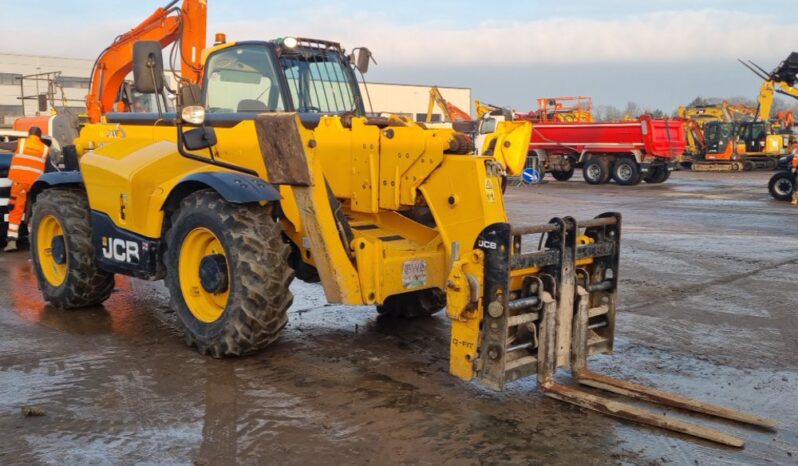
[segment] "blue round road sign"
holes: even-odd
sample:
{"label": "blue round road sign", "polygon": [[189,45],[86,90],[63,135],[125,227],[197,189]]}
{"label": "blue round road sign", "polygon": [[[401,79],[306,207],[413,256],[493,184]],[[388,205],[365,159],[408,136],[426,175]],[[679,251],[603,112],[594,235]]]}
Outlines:
{"label": "blue round road sign", "polygon": [[535,184],[541,181],[540,173],[536,169],[532,168],[525,168],[522,173],[522,179],[524,183],[529,184]]}

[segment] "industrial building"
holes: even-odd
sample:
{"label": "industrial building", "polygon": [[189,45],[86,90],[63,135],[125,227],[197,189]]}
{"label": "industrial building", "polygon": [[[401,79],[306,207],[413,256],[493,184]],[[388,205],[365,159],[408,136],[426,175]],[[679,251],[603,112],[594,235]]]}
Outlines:
{"label": "industrial building", "polygon": [[[41,112],[40,108],[67,107],[79,109],[85,108],[85,97],[88,92],[91,71],[94,61],[89,59],[53,57],[0,53],[0,126],[10,126],[16,117],[36,115]],[[361,84],[361,90],[366,99],[366,108],[370,113],[379,114],[389,113],[406,115],[423,122],[427,117],[430,85],[399,84],[393,83],[368,83],[367,87]],[[471,90],[467,88],[439,86],[442,94],[450,103],[464,110],[471,109]],[[432,117],[433,121],[440,121],[442,117],[441,110],[435,106]],[[46,99],[47,104],[40,107],[41,99]]]}

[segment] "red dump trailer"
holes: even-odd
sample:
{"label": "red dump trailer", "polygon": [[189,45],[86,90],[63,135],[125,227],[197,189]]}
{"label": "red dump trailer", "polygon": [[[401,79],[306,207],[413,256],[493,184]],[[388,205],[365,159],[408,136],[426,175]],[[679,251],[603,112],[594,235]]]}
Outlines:
{"label": "red dump trailer", "polygon": [[643,180],[649,183],[661,183],[667,180],[676,163],[678,156],[684,152],[686,143],[682,119],[655,119],[644,114],[638,120],[630,121],[595,122],[570,122],[534,123],[529,149],[530,162],[539,168],[542,174],[549,171],[556,180],[565,181],[570,179],[576,168],[582,168],[584,179],[591,184],[603,184],[612,179],[621,185],[636,185]]}

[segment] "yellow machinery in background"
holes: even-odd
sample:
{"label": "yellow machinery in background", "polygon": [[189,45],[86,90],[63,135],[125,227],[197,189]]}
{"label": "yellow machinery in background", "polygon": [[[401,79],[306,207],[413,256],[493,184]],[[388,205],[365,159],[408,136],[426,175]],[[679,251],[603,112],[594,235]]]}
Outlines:
{"label": "yellow machinery in background", "polygon": [[[755,118],[761,121],[769,121],[773,118],[772,111],[776,93],[798,100],[798,90],[795,86],[798,81],[798,53],[793,52],[771,72],[767,72],[752,61],[745,62],[741,60],[738,61],[763,80],[757,99],[758,106],[756,110]],[[775,123],[783,128],[794,125],[794,118],[791,113],[786,112],[781,115],[776,115]]]}
{"label": "yellow machinery in background", "polygon": [[702,156],[705,146],[703,130],[706,123],[714,121],[730,121],[730,116],[724,105],[697,105],[693,106],[680,106],[678,109],[678,116],[684,120],[685,132],[687,140],[687,145],[685,151],[686,161],[690,162],[694,159]]}
{"label": "yellow machinery in background", "polygon": [[778,93],[798,99],[798,90],[795,86],[798,79],[798,53],[794,52],[769,73],[751,61],[741,63],[763,80],[755,107],[725,102],[719,105],[685,108],[680,106],[679,115],[684,118],[688,143],[686,152],[687,160],[692,161],[692,169],[698,171],[726,171],[776,168],[778,159],[789,154],[795,141],[793,132],[794,118],[791,112],[782,112],[772,115],[775,96]]}
{"label": "yellow machinery in background", "polygon": [[535,121],[544,122],[593,122],[592,107],[592,98],[587,96],[565,96],[563,97],[546,97],[537,99],[538,106],[538,110],[534,113]]}
{"label": "yellow machinery in background", "polygon": [[[739,438],[555,381],[557,368],[568,368],[579,383],[639,399],[771,428],[772,421],[597,374],[586,368],[589,356],[614,350],[622,216],[611,212],[581,222],[567,216],[539,225],[510,225],[501,180],[523,169],[531,133],[529,122],[507,122],[488,139],[482,156],[474,155],[470,138],[449,128],[429,128],[400,117],[368,118],[351,63],[365,74],[371,55],[364,47],[349,55],[335,42],[290,37],[269,41],[220,44],[204,53],[202,86],[183,84],[177,94],[178,114],[107,114],[105,123],[87,124],[66,156],[79,159],[79,170],[44,175],[30,191],[33,263],[44,298],[61,309],[96,305],[110,297],[116,273],[166,282],[177,319],[188,343],[215,357],[250,354],[273,342],[287,322],[292,297],[289,286],[295,274],[307,281],[320,281],[329,303],[376,306],[380,313],[396,317],[427,316],[444,309],[451,322],[450,372],[463,380],[477,380],[494,389],[535,374],[545,394],[588,409],[738,447],[744,444]],[[161,47],[157,42],[139,42],[134,49],[135,88],[142,93],[165,93]]]}

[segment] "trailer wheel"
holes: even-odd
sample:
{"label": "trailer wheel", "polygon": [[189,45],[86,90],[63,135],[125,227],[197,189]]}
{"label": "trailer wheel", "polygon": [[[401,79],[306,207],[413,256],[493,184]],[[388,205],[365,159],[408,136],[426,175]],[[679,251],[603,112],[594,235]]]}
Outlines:
{"label": "trailer wheel", "polygon": [[638,185],[641,180],[641,174],[639,166],[636,161],[628,158],[622,158],[617,160],[613,166],[612,177],[617,184],[625,186]]}
{"label": "trailer wheel", "polygon": [[769,181],[768,187],[770,195],[775,199],[781,201],[791,201],[792,199],[794,189],[794,177],[789,171],[782,171],[775,174]]}
{"label": "trailer wheel", "polygon": [[598,185],[606,183],[609,180],[611,175],[609,167],[609,161],[603,157],[596,157],[588,160],[583,167],[583,177],[588,184]]}
{"label": "trailer wheel", "polygon": [[273,342],[287,323],[287,311],[294,299],[288,287],[295,276],[287,261],[291,248],[282,241],[280,225],[271,216],[270,206],[228,203],[212,190],[202,190],[187,196],[172,217],[171,226],[166,235],[166,282],[179,325],[183,328],[186,343],[213,357],[235,356],[253,353]]}
{"label": "trailer wheel", "polygon": [[565,171],[553,171],[551,172],[553,177],[558,181],[567,181],[571,179],[573,175],[575,170],[573,166],[571,166],[569,170]]}
{"label": "trailer wheel", "polygon": [[437,288],[430,289],[412,292],[391,296],[386,299],[383,305],[377,306],[377,312],[381,315],[392,317],[405,318],[409,319],[411,318],[428,317],[442,310],[446,305],[446,296],[444,292]]}
{"label": "trailer wheel", "polygon": [[658,184],[663,183],[669,179],[671,173],[666,166],[657,166],[644,177],[644,182],[652,184]]}

